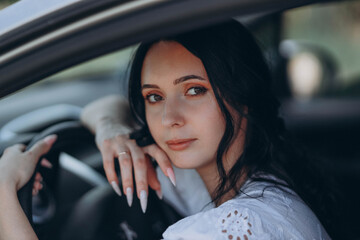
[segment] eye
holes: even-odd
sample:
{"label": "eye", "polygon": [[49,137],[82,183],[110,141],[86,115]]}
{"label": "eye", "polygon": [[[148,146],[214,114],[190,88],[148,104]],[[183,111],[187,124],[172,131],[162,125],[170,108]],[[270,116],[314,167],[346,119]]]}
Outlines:
{"label": "eye", "polygon": [[151,103],[155,103],[160,101],[164,99],[159,95],[157,94],[147,94],[149,95],[145,95],[147,96],[145,97],[148,102]]}
{"label": "eye", "polygon": [[186,93],[186,95],[191,96],[196,96],[205,94],[207,91],[207,89],[203,87],[192,87],[188,89]]}

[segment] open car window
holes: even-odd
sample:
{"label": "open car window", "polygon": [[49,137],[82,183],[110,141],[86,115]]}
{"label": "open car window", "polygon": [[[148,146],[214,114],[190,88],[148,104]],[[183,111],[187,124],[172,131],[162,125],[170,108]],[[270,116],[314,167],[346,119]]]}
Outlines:
{"label": "open car window", "polygon": [[136,46],[131,46],[120,50],[91,60],[77,65],[62,71],[19,91],[4,98],[0,102],[0,107],[3,113],[0,119],[0,124],[2,125],[24,113],[30,112],[36,109],[56,104],[69,104],[81,107],[96,99],[109,94],[117,94],[126,95],[127,91],[126,82],[129,63]]}
{"label": "open car window", "polygon": [[130,46],[130,47],[102,56],[70,68],[53,75],[43,80],[42,82],[51,81],[61,81],[78,79],[105,78],[109,77],[120,72],[126,71],[129,65],[129,62],[133,53],[135,49],[135,46]]}

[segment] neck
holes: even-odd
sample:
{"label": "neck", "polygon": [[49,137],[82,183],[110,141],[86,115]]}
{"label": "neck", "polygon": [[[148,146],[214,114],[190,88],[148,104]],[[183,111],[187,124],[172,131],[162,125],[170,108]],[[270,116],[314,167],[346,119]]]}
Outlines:
{"label": "neck", "polygon": [[[215,197],[215,192],[218,185],[221,181],[217,167],[216,160],[214,155],[214,161],[211,161],[208,165],[202,166],[196,169],[203,181],[213,201]],[[226,174],[227,174],[235,164],[239,157],[243,151],[243,144],[232,144],[229,149],[229,151],[225,155],[223,159],[223,164]],[[246,129],[246,120],[242,121],[241,127],[238,131],[238,133],[233,143],[243,143],[245,139],[245,132],[241,129]],[[220,205],[225,202],[233,198],[236,194],[236,190],[231,190],[224,194],[221,198],[217,205]],[[247,178],[246,170],[241,168],[241,176],[236,184],[236,189],[239,189],[243,185]]]}
{"label": "neck", "polygon": [[[243,152],[244,145],[245,139],[245,130],[247,125],[247,121],[245,118],[235,119],[241,123],[240,127],[235,130],[237,132],[236,136],[227,152],[223,158],[222,162],[226,173],[227,174],[235,164],[239,157]],[[221,181],[217,167],[216,160],[216,156],[214,156],[214,161],[211,161],[208,165],[202,166],[196,169],[203,181],[213,201],[215,197],[215,192],[218,185]],[[216,205],[220,205],[225,202],[233,198],[236,194],[236,190],[231,190],[224,194]],[[235,188],[238,189],[243,185],[247,178],[246,169],[239,169],[241,175],[237,183]],[[237,114],[232,114],[235,116]]]}
{"label": "neck", "polygon": [[[198,173],[202,179],[212,199],[216,198],[215,197],[215,194],[216,188],[221,180],[217,169],[216,163],[210,165],[204,166],[200,168],[196,169]],[[225,202],[231,199],[236,195],[235,191],[231,190],[222,196],[220,200],[217,205],[220,205]]]}
{"label": "neck", "polygon": [[213,164],[211,165],[206,166],[196,169],[198,173],[202,179],[211,197],[213,197],[213,193],[215,192],[217,184],[219,183],[219,178],[218,174],[213,174],[218,172],[217,171],[216,165],[214,166]]}

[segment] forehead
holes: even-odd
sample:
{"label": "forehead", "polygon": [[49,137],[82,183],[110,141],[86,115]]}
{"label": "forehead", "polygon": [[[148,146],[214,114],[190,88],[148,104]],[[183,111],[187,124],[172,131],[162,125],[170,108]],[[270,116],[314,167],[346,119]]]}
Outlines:
{"label": "forehead", "polygon": [[188,75],[198,75],[206,79],[207,79],[206,72],[201,60],[190,52],[182,45],[174,41],[161,41],[156,43],[150,48],[145,57],[142,68],[141,77],[142,84],[151,82],[158,81],[165,79],[172,80]]}

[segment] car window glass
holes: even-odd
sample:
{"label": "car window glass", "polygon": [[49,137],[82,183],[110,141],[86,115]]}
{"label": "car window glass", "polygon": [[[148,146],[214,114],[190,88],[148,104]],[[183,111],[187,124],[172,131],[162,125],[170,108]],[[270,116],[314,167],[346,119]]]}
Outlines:
{"label": "car window glass", "polygon": [[5,123],[24,113],[47,106],[58,104],[69,104],[79,106],[83,106],[96,99],[109,94],[119,94],[126,95],[127,91],[126,82],[129,61],[136,46],[132,46],[94,59],[70,68],[53,75],[41,81],[4,98],[0,102],[0,107],[3,113],[0,119],[0,125]]}
{"label": "car window glass", "polygon": [[360,52],[359,42],[360,42],[360,1],[348,1],[348,2],[312,5],[288,11],[283,16],[283,40],[280,46],[283,55],[288,61],[288,65],[287,70],[290,82],[291,89],[295,96],[307,98],[318,96],[342,96],[347,97],[360,96],[360,70],[359,66]]}

